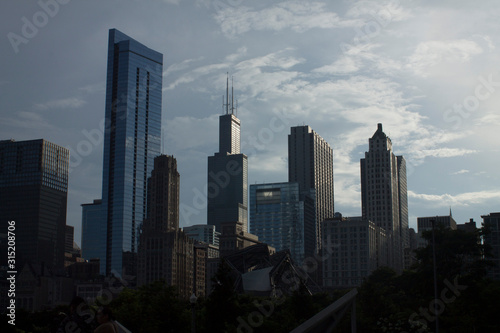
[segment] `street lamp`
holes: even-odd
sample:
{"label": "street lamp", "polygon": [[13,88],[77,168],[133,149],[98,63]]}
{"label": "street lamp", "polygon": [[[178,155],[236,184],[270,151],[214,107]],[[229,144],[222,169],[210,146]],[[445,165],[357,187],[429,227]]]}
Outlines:
{"label": "street lamp", "polygon": [[191,328],[191,332],[194,333],[196,332],[195,322],[196,316],[195,308],[197,300],[197,298],[195,294],[194,293],[190,296],[189,300],[191,305],[192,313]]}

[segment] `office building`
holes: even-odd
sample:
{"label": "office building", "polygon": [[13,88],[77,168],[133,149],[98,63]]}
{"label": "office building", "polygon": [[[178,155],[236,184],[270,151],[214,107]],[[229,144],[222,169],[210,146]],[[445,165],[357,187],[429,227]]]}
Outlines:
{"label": "office building", "polygon": [[360,160],[361,173],[362,216],[364,220],[369,220],[386,230],[389,241],[389,266],[401,273],[404,266],[404,249],[409,247],[408,215],[406,173],[406,164],[403,156],[394,156],[391,139],[383,131],[382,126],[379,122],[377,130],[369,141],[369,151],[365,153],[365,158]]}
{"label": "office building", "polygon": [[213,245],[217,247],[219,246],[220,232],[216,231],[214,225],[210,225],[198,224],[199,225],[194,225],[182,228],[183,230],[188,236],[197,241]]}
{"label": "office building", "polygon": [[54,273],[64,269],[68,180],[69,150],[40,138],[39,140],[21,141],[8,140],[0,141],[0,217],[5,228],[3,232],[7,233],[7,221],[15,221],[16,247],[16,267],[20,271],[26,263],[37,265],[52,269]]}
{"label": "office building", "polygon": [[326,219],[334,216],[334,189],[333,166],[333,151],[329,144],[320,136],[308,126],[291,127],[291,133],[288,137],[289,181],[298,183],[301,194],[301,201],[306,194],[314,198],[316,215],[315,220],[316,243],[315,246],[317,252],[321,249],[321,222]]}
{"label": "office building", "polygon": [[[115,29],[110,29],[109,34],[105,115],[102,200],[102,209],[106,223],[106,273],[135,275],[130,271],[136,256],[139,232],[139,227],[146,215],[147,181],[153,168],[153,157],[160,155],[161,135],[161,109],[163,62],[162,55]],[[129,267],[129,272],[123,272],[124,267]]]}
{"label": "office building", "polygon": [[301,199],[298,183],[273,183],[269,184],[258,184],[250,186],[250,223],[251,233],[257,235],[260,241],[273,247],[278,251],[288,249],[295,264],[301,265],[306,257],[312,257],[315,253],[315,212],[314,199],[306,196]]}
{"label": "office building", "polygon": [[417,246],[420,247],[427,247],[428,243],[422,236],[423,232],[426,231],[432,230],[433,220],[437,228],[439,226],[453,230],[457,230],[457,223],[453,218],[450,209],[450,215],[442,216],[421,217],[417,217],[417,225],[418,229]]}
{"label": "office building", "polygon": [[208,156],[207,199],[207,224],[216,226],[216,231],[222,232],[221,224],[230,223],[241,223],[244,232],[248,232],[248,173],[247,156],[240,152],[240,122],[235,113],[234,103],[229,101],[228,81],[227,83],[226,94],[225,114],[219,116],[219,151],[212,156]]}
{"label": "office building", "polygon": [[[181,296],[187,299],[193,292],[193,282],[194,274],[204,267],[205,263],[200,261],[203,255],[194,249],[194,240],[190,238],[183,232],[179,230],[179,196],[180,176],[177,170],[177,164],[174,157],[162,154],[154,159],[154,168],[148,181],[148,206],[147,217],[142,225],[139,243],[138,256],[137,282],[139,286],[163,279],[169,285],[176,286]],[[195,259],[199,259],[196,264],[200,266],[198,270],[195,266]]]}
{"label": "office building", "polygon": [[106,235],[107,231],[106,222],[106,217],[103,213],[102,199],[96,199],[92,203],[82,204],[82,257],[86,260],[99,259],[100,269],[100,274],[106,275],[106,264],[105,260],[106,256]]}
{"label": "office building", "polygon": [[484,244],[490,246],[493,257],[488,259],[493,260],[494,266],[489,269],[489,276],[497,280],[500,280],[500,212],[496,212],[486,215],[482,215],[483,223],[485,229],[490,231],[484,235]]}
{"label": "office building", "polygon": [[339,215],[334,218],[326,219],[323,223],[323,244],[328,247],[323,250],[323,257],[326,258],[323,262],[323,286],[327,288],[353,288],[361,285],[364,279],[368,277],[377,267],[387,266],[388,262],[388,250],[387,237],[385,229],[376,225],[374,222],[359,217],[345,218]]}

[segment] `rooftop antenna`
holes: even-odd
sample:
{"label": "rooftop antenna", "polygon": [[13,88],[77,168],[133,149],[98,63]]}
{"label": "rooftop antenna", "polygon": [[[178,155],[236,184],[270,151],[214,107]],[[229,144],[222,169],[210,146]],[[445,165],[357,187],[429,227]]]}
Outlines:
{"label": "rooftop antenna", "polygon": [[225,103],[226,109],[226,114],[228,114],[229,103],[228,102],[228,73],[227,71],[227,75],[226,90],[226,105]]}
{"label": "rooftop antenna", "polygon": [[231,110],[231,114],[234,114],[234,80],[232,75],[232,95]]}

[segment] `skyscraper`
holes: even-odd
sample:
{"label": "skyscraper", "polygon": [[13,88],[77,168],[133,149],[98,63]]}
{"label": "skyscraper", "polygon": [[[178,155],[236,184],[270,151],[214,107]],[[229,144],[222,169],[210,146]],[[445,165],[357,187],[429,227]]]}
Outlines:
{"label": "skyscraper", "polygon": [[138,229],[146,215],[147,179],[153,168],[154,157],[160,155],[161,135],[161,104],[163,56],[115,29],[110,29],[109,34],[105,118],[105,131],[103,169],[102,208],[105,217],[107,233],[106,246],[106,273],[109,274],[113,271],[118,274],[122,274],[122,268],[130,265],[123,260],[132,259],[137,251]]}
{"label": "skyscraper", "polygon": [[321,250],[321,224],[323,220],[334,216],[334,190],[333,167],[333,151],[329,144],[320,136],[308,126],[291,127],[291,133],[288,138],[289,178],[289,182],[297,182],[301,191],[301,195],[309,195],[315,199],[316,211],[315,225],[316,241],[316,251]]}
{"label": "skyscraper", "polygon": [[147,284],[162,279],[168,284],[177,286],[180,294],[185,297],[191,295],[193,287],[194,251],[193,242],[195,242],[179,229],[179,202],[180,176],[177,170],[177,164],[174,157],[162,154],[154,159],[154,168],[148,182],[148,195],[147,216],[142,226],[139,240],[137,281],[139,285]]}
{"label": "skyscraper", "polygon": [[219,151],[212,156],[208,156],[208,187],[207,220],[209,225],[215,225],[218,232],[222,232],[221,224],[229,222],[232,223],[240,222],[243,226],[243,231],[247,232],[248,228],[248,192],[248,175],[247,156],[240,152],[240,121],[234,113],[235,110],[233,102],[229,103],[228,88],[227,82],[226,96],[225,113],[219,117]]}
{"label": "skyscraper", "polygon": [[361,174],[362,218],[375,222],[377,226],[384,228],[387,233],[389,248],[389,266],[401,273],[404,267],[404,248],[409,246],[408,233],[408,213],[406,179],[406,164],[403,156],[395,156],[392,149],[392,140],[382,131],[382,124],[379,123],[377,130],[369,141],[369,151],[365,153],[365,158],[360,160]]}
{"label": "skyscraper", "polygon": [[257,235],[260,241],[265,243],[273,247],[278,251],[289,249],[292,258],[297,265],[302,265],[305,258],[314,255],[315,247],[315,212],[314,199],[308,196],[304,196],[301,201],[298,183],[273,183],[271,184],[260,184],[250,185],[250,221],[251,233]]}
{"label": "skyscraper", "polygon": [[[19,271],[24,263],[42,264],[54,270],[63,269],[64,263],[68,180],[69,150],[48,141],[41,139],[17,142],[13,140],[0,141],[0,216],[3,225],[7,226],[7,221],[15,221],[16,247],[16,266]],[[8,233],[5,228],[2,233]]]}
{"label": "skyscraper", "polygon": [[100,274],[105,275],[106,273],[106,234],[107,230],[106,223],[106,217],[103,213],[102,199],[96,199],[92,203],[82,204],[82,257],[86,260],[99,259],[100,267]]}

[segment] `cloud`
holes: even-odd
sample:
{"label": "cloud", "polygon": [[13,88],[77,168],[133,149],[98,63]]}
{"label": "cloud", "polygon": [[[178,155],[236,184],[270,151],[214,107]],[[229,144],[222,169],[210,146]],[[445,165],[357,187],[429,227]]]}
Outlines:
{"label": "cloud", "polygon": [[325,3],[315,2],[284,1],[271,7],[260,10],[253,10],[248,7],[243,6],[233,7],[227,7],[217,12],[215,19],[220,26],[222,31],[227,37],[232,38],[250,31],[280,31],[285,29],[289,29],[295,32],[301,33],[314,28],[329,29],[329,28],[355,26],[358,21],[349,19],[345,20],[341,19],[336,13],[327,11]]}
{"label": "cloud", "polygon": [[484,52],[478,44],[473,41],[462,39],[458,40],[438,41],[426,41],[418,44],[413,54],[408,59],[407,67],[411,69],[416,75],[424,77],[428,76],[432,68],[437,65],[445,63],[449,64],[452,63],[467,63],[473,56]]}
{"label": "cloud", "polygon": [[79,98],[65,98],[67,99],[62,99],[50,101],[43,103],[39,103],[34,105],[35,108],[39,110],[60,109],[73,109],[78,108],[82,106],[86,103],[85,101]]}
{"label": "cloud", "polygon": [[487,201],[493,201],[498,202],[500,199],[500,191],[495,190],[472,192],[461,193],[456,195],[448,194],[424,194],[416,193],[410,190],[408,192],[408,197],[413,200],[423,201],[430,205],[437,207],[440,206],[469,206],[479,204],[483,204]]}
{"label": "cloud", "polygon": [[451,173],[452,175],[456,175],[468,173],[471,171],[464,169]]}
{"label": "cloud", "polygon": [[57,128],[51,124],[39,114],[37,113],[26,111],[18,111],[14,117],[10,117],[0,118],[2,124],[8,128],[18,129],[39,130],[53,130]]}

